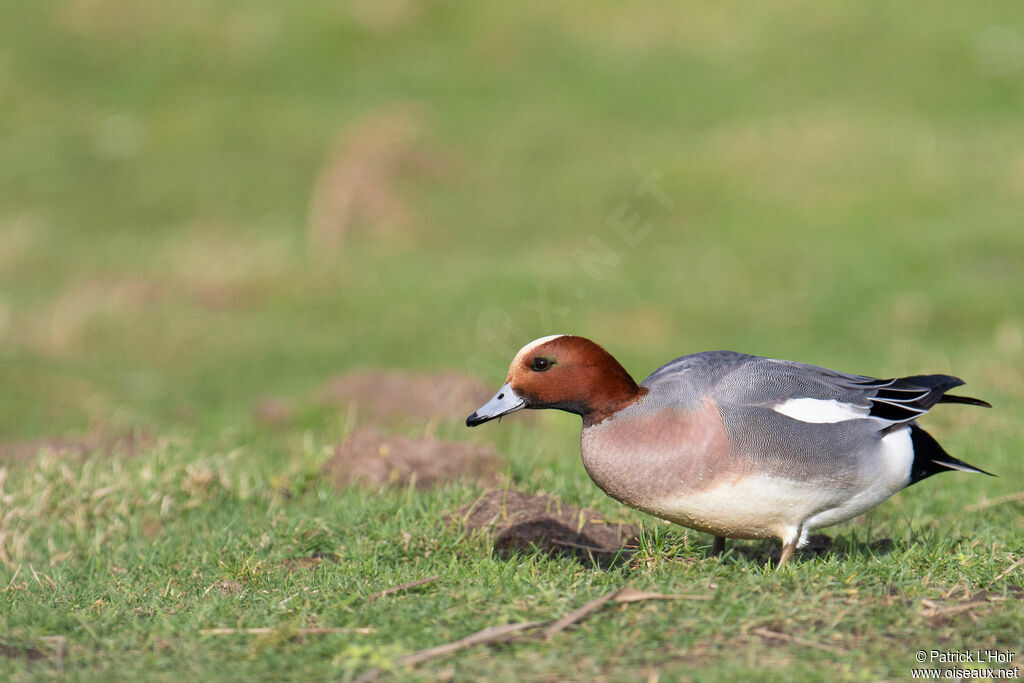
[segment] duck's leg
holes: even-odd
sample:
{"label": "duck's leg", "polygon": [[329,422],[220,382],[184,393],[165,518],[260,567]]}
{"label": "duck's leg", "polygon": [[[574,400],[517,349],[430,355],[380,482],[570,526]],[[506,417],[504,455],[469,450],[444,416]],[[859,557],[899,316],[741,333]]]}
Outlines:
{"label": "duck's leg", "polygon": [[800,544],[804,534],[802,525],[791,529],[783,538],[783,543],[782,552],[778,563],[775,570],[777,570],[783,566],[790,560],[793,553]]}
{"label": "duck's leg", "polygon": [[782,552],[778,563],[775,570],[777,570],[784,566],[790,559],[796,547],[796,541],[792,540],[783,544]]}
{"label": "duck's leg", "polygon": [[723,537],[717,535],[713,537],[713,541],[710,553],[710,557],[716,557],[720,555],[725,551],[726,539]]}

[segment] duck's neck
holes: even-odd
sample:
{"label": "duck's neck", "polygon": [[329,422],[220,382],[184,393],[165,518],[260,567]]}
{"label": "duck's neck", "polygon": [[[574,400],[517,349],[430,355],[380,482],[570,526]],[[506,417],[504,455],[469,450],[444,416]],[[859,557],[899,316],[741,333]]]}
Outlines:
{"label": "duck's neck", "polygon": [[647,388],[638,386],[626,370],[609,353],[595,375],[588,392],[584,408],[580,413],[583,419],[584,428],[601,422],[640,399],[648,392]]}

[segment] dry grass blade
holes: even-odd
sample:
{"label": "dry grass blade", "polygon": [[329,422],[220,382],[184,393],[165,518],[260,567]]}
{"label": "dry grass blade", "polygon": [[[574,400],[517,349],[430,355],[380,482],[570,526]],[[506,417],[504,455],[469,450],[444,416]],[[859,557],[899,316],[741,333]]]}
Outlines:
{"label": "dry grass blade", "polygon": [[1018,560],[994,578],[993,581],[998,581],[1004,578],[1013,572],[1023,564],[1024,564],[1024,558]]}
{"label": "dry grass blade", "polygon": [[534,621],[501,625],[487,628],[456,641],[418,651],[402,657],[398,660],[398,664],[413,665],[472,646],[502,641],[514,633],[539,627],[546,622]]}
{"label": "dry grass blade", "polygon": [[550,539],[552,544],[586,551],[595,554],[608,554],[608,549],[582,544],[580,544],[569,541],[557,539]]}
{"label": "dry grass blade", "polygon": [[439,574],[424,578],[394,586],[379,592],[371,595],[367,598],[368,602],[373,602],[379,598],[401,592],[427,584],[438,580],[440,578]]}
{"label": "dry grass blade", "polygon": [[990,500],[985,500],[967,507],[963,509],[963,512],[974,512],[982,510],[986,508],[1011,502],[1024,502],[1024,491],[1004,495]]}
{"label": "dry grass blade", "polygon": [[[629,603],[650,600],[672,600],[679,599],[708,600],[711,596],[674,595],[640,591],[629,588],[623,588],[608,593],[587,603],[581,607],[552,622],[535,621],[509,624],[487,628],[456,641],[412,653],[397,660],[397,664],[412,666],[472,646],[508,640],[510,635],[523,631],[546,626],[542,637],[548,639],[572,625],[581,621],[608,602]],[[356,683],[366,683],[376,680],[381,673],[381,669],[372,669],[356,679]]]}
{"label": "dry grass blade", "polygon": [[[395,664],[411,666],[459,651],[459,650],[478,645],[504,641],[514,634],[541,626],[547,622],[539,621],[532,621],[489,627],[458,640],[411,653],[398,659]],[[369,683],[379,678],[381,671],[378,667],[359,676],[353,683]]]}
{"label": "dry grass blade", "polygon": [[628,603],[652,600],[710,600],[711,596],[676,594],[664,594],[637,590],[625,587],[600,597],[565,615],[546,628],[544,632],[545,638],[549,638],[585,618],[608,601],[613,601],[617,603]]}
{"label": "dry grass blade", "polygon": [[[341,634],[371,634],[376,630],[372,627],[357,627],[353,628],[339,627],[314,627],[310,628],[302,628],[291,631],[297,635],[318,635]],[[252,628],[224,628],[202,629],[198,632],[202,635],[231,635],[235,634],[254,635],[268,635],[279,629],[268,627],[256,627]]]}
{"label": "dry grass blade", "polygon": [[544,631],[544,636],[547,640],[572,625],[580,621],[609,601],[616,597],[620,590],[616,590],[606,594],[587,603],[581,607],[565,615],[549,625]]}
{"label": "dry grass blade", "polygon": [[56,636],[45,636],[40,639],[54,648],[55,652],[54,666],[59,671],[64,671],[64,663],[67,651],[67,637],[62,635]]}
{"label": "dry grass blade", "polygon": [[780,640],[810,647],[834,654],[840,655],[846,652],[841,649],[825,645],[796,636],[764,628],[759,627],[751,630],[751,632],[764,638]]}
{"label": "dry grass blade", "polygon": [[712,596],[708,595],[670,594],[664,594],[637,590],[629,588],[623,588],[616,592],[613,600],[617,603],[627,603],[651,600],[690,600],[707,601],[712,599]]}
{"label": "dry grass blade", "polygon": [[981,606],[987,605],[988,601],[974,601],[956,605],[945,607],[926,599],[922,599],[921,603],[926,608],[922,610],[921,615],[925,617],[933,617],[943,615],[948,615],[968,611]]}
{"label": "dry grass blade", "polygon": [[[40,575],[34,568],[31,564],[29,564],[30,570],[35,581],[41,588],[45,588],[40,578]],[[43,572],[42,576],[49,583],[51,588],[57,588],[56,583],[47,575]]]}
{"label": "dry grass blade", "polygon": [[10,591],[22,568],[22,565],[19,564],[15,569],[6,589],[4,590]]}
{"label": "dry grass blade", "polygon": [[[6,550],[6,539],[7,535],[6,532],[0,531],[0,560],[9,570],[13,570],[15,566]],[[20,565],[18,565],[18,569],[20,572]]]}

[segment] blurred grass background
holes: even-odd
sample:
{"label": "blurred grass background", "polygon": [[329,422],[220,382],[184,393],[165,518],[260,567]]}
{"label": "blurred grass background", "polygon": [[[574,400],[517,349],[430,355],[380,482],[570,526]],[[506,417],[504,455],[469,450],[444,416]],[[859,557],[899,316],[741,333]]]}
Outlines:
{"label": "blurred grass background", "polygon": [[[183,2],[171,9],[115,0],[9,3],[0,30],[0,347],[3,361],[0,432],[19,437],[86,428],[100,419],[166,425],[187,416],[225,426],[260,392],[292,394],[350,366],[464,367],[500,380],[511,352],[525,341],[558,330],[590,336],[612,349],[639,378],[673,356],[711,348],[731,348],[877,374],[951,370],[993,400],[1020,399],[1024,348],[1024,40],[1020,5],[1008,1],[977,8],[793,2],[774,8],[656,3],[490,4],[404,0],[341,3]],[[313,187],[334,160],[367,182],[325,240],[309,228]],[[619,260],[594,279],[573,252],[594,250],[593,235]],[[631,248],[608,225],[615,214],[652,224],[650,233]],[[634,190],[653,173],[673,208]],[[552,306],[539,313],[534,304],[543,294]]]}
{"label": "blurred grass background", "polygon": [[[188,0],[165,6],[121,0],[16,0],[4,4],[0,32],[0,441],[138,429],[163,438],[140,458],[95,457],[69,467],[47,455],[6,481],[13,556],[0,586],[26,561],[50,571],[60,592],[37,581],[10,593],[6,626],[28,637],[68,632],[78,664],[100,671],[191,669],[197,678],[223,672],[227,660],[239,676],[300,676],[355,675],[375,662],[374,647],[398,654],[510,618],[565,613],[588,594],[628,580],[661,591],[721,589],[711,610],[659,607],[638,628],[624,612],[572,638],[584,653],[618,637],[627,659],[565,658],[557,643],[517,656],[460,659],[465,675],[640,671],[644,647],[663,648],[662,633],[687,655],[708,630],[728,635],[771,618],[816,641],[837,626],[864,634],[847,664],[791,644],[711,645],[717,673],[852,677],[905,675],[908,649],[934,634],[963,647],[1007,643],[1019,629],[1018,598],[973,631],[918,616],[917,600],[994,579],[1020,550],[1021,507],[1008,504],[965,515],[970,503],[1020,491],[1024,355],[1024,7],[1008,0],[982,6],[788,1],[771,5],[648,2],[486,3],[398,0],[292,3]],[[841,532],[852,547],[889,535],[898,548],[879,563],[869,551],[799,563],[791,575],[767,581],[750,558],[679,566],[676,555],[703,558],[702,537],[679,530],[656,552],[666,563],[649,571],[594,572],[562,560],[501,561],[442,526],[445,512],[477,494],[458,484],[424,496],[331,492],[315,475],[350,417],[301,403],[335,373],[367,367],[466,371],[497,387],[516,348],[552,331],[585,335],[608,347],[639,380],[668,359],[699,350],[726,348],[881,376],[949,371],[997,410],[939,410],[925,421],[952,453],[1002,476],[995,480],[956,474],[913,488]],[[587,479],[578,458],[578,422],[560,413],[467,433],[459,416],[425,429],[443,437],[497,442],[515,484],[629,518]],[[370,646],[337,652],[336,644],[208,646],[195,629],[226,624],[275,625],[288,621],[380,627]],[[421,607],[360,606],[363,595],[432,570],[458,588],[425,595]],[[350,553],[309,578],[271,567],[297,537]],[[267,395],[299,402],[297,421],[275,431],[253,416],[252,404]],[[216,576],[248,581],[245,599],[208,593]],[[315,586],[325,594],[286,605],[281,593]]]}

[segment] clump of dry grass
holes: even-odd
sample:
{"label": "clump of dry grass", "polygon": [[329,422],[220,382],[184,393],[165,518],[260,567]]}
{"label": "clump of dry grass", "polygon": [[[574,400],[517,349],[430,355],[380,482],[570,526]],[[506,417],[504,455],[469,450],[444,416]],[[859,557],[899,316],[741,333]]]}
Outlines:
{"label": "clump of dry grass", "polygon": [[164,520],[176,511],[200,508],[218,497],[250,497],[256,488],[253,476],[236,467],[241,452],[211,455],[192,460],[180,458],[182,442],[159,438],[146,453],[131,458],[98,451],[87,457],[69,457],[66,451],[43,448],[31,462],[0,466],[0,561],[11,571],[25,563],[51,567],[69,559],[77,547],[100,553],[141,528],[139,520]]}

